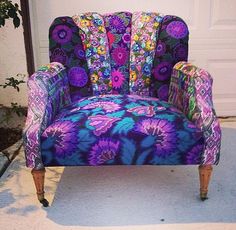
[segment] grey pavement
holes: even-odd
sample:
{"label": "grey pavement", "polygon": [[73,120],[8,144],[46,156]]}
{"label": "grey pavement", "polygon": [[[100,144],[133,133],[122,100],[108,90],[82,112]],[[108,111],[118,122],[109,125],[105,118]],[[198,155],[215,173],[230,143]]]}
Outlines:
{"label": "grey pavement", "polygon": [[0,180],[0,229],[8,230],[15,229],[19,230],[32,229],[125,229],[155,229],[198,230],[213,229],[236,230],[236,151],[236,122],[224,122],[222,126],[223,132],[221,159],[219,165],[214,167],[213,174],[209,190],[209,199],[203,203],[198,197],[199,183],[197,166],[132,166],[84,167],[48,168],[46,175],[46,194],[51,206],[44,209],[36,200],[35,190],[30,170],[26,168],[22,148],[20,153],[11,164]]}

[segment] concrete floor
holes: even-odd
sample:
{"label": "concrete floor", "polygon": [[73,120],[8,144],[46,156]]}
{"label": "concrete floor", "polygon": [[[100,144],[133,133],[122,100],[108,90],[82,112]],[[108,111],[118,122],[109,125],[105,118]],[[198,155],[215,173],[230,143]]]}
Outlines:
{"label": "concrete floor", "polygon": [[23,151],[13,162],[0,180],[0,230],[51,229],[126,229],[161,229],[165,230],[169,229],[182,230],[187,229],[194,230],[217,229],[231,230],[236,229],[236,151],[236,122],[226,122],[222,123],[223,133],[221,160],[219,165],[215,166],[209,190],[209,200],[202,202],[198,199],[199,184],[197,166],[158,167],[154,166],[143,166],[87,167],[48,168],[46,176],[46,195],[52,207],[44,208],[37,202],[33,183],[30,172],[24,165]]}

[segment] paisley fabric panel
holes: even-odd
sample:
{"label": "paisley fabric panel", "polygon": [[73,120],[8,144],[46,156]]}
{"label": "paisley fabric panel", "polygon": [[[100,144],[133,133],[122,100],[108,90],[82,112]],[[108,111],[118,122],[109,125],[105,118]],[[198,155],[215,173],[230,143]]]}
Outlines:
{"label": "paisley fabric panel", "polygon": [[103,15],[103,17],[106,29],[109,45],[111,61],[112,90],[112,94],[129,94],[129,66],[130,46],[131,28],[131,24],[132,14],[128,12],[118,12],[116,13]]}
{"label": "paisley fabric panel", "polygon": [[89,73],[86,60],[85,53],[79,33],[79,29],[74,22],[71,17],[65,17],[57,17],[51,25],[49,31],[49,48],[50,52],[49,54],[50,58],[50,62],[59,62],[65,66],[70,86],[71,98],[73,102],[85,96],[92,96],[92,89],[91,82],[89,77]]}
{"label": "paisley fabric panel", "polygon": [[188,57],[188,44],[189,32],[186,24],[181,18],[174,16],[168,15],[163,18],[161,24],[157,44],[155,50],[155,55],[153,67],[152,72],[152,81],[150,89],[150,94],[151,96],[160,98],[161,100],[168,101],[168,96],[170,80],[171,74],[173,67],[177,62],[182,61],[187,61]]}
{"label": "paisley fabric panel", "polygon": [[155,53],[158,31],[160,27],[160,24],[162,20],[162,16],[157,13],[134,12],[132,18],[131,46],[130,55],[130,94],[141,95],[149,96],[149,90],[151,82],[151,74],[153,66],[153,62]]}
{"label": "paisley fabric panel", "polygon": [[38,71],[31,76],[28,81],[28,87],[29,91],[28,100],[28,111],[27,118],[25,126],[23,133],[24,146],[26,158],[26,163],[28,167],[39,169],[44,167],[42,163],[41,157],[40,138],[42,133],[52,122],[61,109],[71,103],[70,95],[69,90],[69,86],[67,78],[65,69],[62,64],[58,63],[50,63],[50,65],[45,66],[41,67]]}
{"label": "paisley fabric panel", "polygon": [[202,131],[191,122],[178,110],[173,106],[167,103],[154,98],[135,95],[104,95],[84,98],[62,110],[55,119],[53,123],[44,131],[41,137],[41,146],[43,162],[45,166],[90,165],[94,166],[99,165],[167,165],[190,164],[199,164],[203,150],[204,141]]}
{"label": "paisley fabric panel", "polygon": [[108,94],[112,93],[112,87],[111,70],[109,49],[109,45],[106,33],[106,31],[103,19],[101,15],[97,13],[84,13],[86,14],[81,14],[73,16],[73,20],[80,29],[79,32],[82,40],[86,55],[86,57],[93,89],[93,95],[99,95]]}
{"label": "paisley fabric panel", "polygon": [[201,164],[205,165],[218,164],[219,160],[220,153],[221,137],[221,131],[219,123],[213,106],[212,95],[212,86],[213,80],[208,72],[193,65],[189,63],[185,62],[178,62],[174,67],[173,73],[171,78],[169,98],[169,102],[173,104],[178,108],[185,113],[188,118],[198,127],[202,130],[205,140],[204,153],[201,159]]}

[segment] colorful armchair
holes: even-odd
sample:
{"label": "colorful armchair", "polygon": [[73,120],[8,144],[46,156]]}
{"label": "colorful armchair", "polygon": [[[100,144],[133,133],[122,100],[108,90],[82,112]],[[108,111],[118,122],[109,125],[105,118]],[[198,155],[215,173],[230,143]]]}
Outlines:
{"label": "colorful armchair", "polygon": [[184,21],[179,17],[154,13],[137,12],[133,13],[125,12],[120,12],[109,14],[87,13],[69,17],[59,17],[54,20],[49,30],[50,64],[42,67],[28,79],[29,94],[28,113],[24,134],[24,144],[27,166],[31,168],[39,200],[44,206],[48,206],[48,202],[44,197],[44,183],[45,167],[52,166],[91,166],[114,165],[199,165],[200,181],[200,196],[203,201],[207,198],[208,185],[213,165],[219,162],[221,136],[220,126],[213,107],[212,98],[212,77],[205,71],[187,62],[188,50],[188,28]]}

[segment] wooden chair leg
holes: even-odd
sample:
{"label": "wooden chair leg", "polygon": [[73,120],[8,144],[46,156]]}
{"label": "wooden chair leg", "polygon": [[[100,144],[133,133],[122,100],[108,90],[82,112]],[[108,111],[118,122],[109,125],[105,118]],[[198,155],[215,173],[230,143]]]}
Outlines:
{"label": "wooden chair leg", "polygon": [[35,185],[38,199],[43,206],[46,207],[50,204],[49,203],[44,197],[44,185],[45,171],[46,173],[45,167],[44,169],[40,169],[40,170],[33,169],[31,172],[33,176],[33,178]]}
{"label": "wooden chair leg", "polygon": [[211,165],[200,165],[199,168],[200,185],[200,197],[203,202],[204,200],[208,199],[207,195],[209,182],[210,180],[211,174],[213,169]]}

